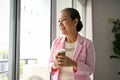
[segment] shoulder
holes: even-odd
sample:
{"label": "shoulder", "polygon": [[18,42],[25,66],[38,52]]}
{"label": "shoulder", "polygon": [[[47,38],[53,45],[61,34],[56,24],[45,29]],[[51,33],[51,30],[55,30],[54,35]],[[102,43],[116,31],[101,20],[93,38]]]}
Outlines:
{"label": "shoulder", "polygon": [[53,45],[56,44],[60,43],[64,38],[62,35],[61,37],[59,37],[55,38],[53,42],[52,43]]}
{"label": "shoulder", "polygon": [[85,44],[87,48],[89,48],[93,46],[93,43],[90,39],[83,37],[84,43]]}
{"label": "shoulder", "polygon": [[87,46],[88,47],[93,44],[91,40],[83,36],[79,35],[78,37],[78,41],[83,45]]}
{"label": "shoulder", "polygon": [[88,43],[92,43],[93,42],[89,39],[85,37],[82,37],[84,42]]}
{"label": "shoulder", "polygon": [[92,41],[89,39],[85,37],[80,35],[79,33],[78,36],[78,41],[82,43],[83,42],[87,43],[91,43]]}

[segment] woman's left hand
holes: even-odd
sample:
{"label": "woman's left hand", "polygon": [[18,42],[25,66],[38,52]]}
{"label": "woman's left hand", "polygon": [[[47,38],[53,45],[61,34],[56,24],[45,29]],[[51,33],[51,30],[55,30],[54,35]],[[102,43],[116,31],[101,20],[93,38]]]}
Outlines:
{"label": "woman's left hand", "polygon": [[68,67],[72,67],[77,68],[77,62],[76,62],[70,58],[66,56],[63,56],[65,66]]}

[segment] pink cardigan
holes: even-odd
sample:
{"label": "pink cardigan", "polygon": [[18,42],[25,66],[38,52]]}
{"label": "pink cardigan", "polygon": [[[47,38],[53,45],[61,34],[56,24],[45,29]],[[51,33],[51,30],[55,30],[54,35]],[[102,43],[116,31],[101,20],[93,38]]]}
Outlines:
{"label": "pink cardigan", "polygon": [[[76,46],[75,44],[74,57],[74,61],[78,62],[77,63],[77,71],[73,70],[73,74],[75,78],[75,80],[91,80],[90,77],[90,76],[93,72],[95,67],[95,53],[93,43],[89,40],[83,37],[81,37],[78,33],[77,39]],[[59,69],[55,70],[54,71],[51,67],[53,64],[55,58],[56,52],[57,49],[61,49],[64,48],[65,38],[65,36],[61,36],[63,37],[56,38],[53,42],[51,49],[51,52],[49,60],[49,68],[51,73],[52,79],[53,80],[60,80],[59,77],[60,71]]]}

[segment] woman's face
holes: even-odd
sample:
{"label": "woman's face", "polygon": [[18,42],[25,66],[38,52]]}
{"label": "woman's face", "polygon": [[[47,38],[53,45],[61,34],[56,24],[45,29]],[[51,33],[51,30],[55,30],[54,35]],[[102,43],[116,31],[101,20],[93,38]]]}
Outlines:
{"label": "woman's face", "polygon": [[74,20],[72,20],[68,13],[65,11],[64,11],[60,13],[58,21],[58,25],[62,34],[67,35],[68,35],[74,31],[75,29],[76,31],[76,28],[74,24]]}

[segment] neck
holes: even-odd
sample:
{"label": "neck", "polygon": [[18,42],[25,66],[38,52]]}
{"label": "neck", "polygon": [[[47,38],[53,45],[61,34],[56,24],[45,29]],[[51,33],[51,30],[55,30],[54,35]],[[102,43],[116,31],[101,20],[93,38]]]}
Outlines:
{"label": "neck", "polygon": [[75,42],[77,39],[77,34],[73,35],[67,35],[66,38],[66,42],[71,43]]}

